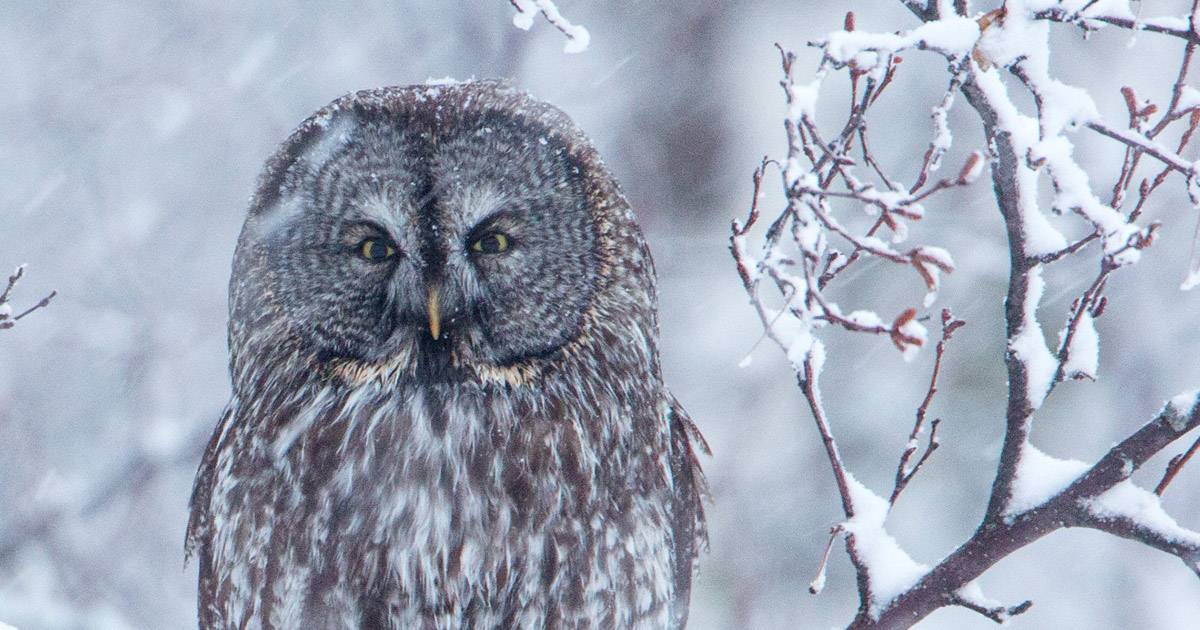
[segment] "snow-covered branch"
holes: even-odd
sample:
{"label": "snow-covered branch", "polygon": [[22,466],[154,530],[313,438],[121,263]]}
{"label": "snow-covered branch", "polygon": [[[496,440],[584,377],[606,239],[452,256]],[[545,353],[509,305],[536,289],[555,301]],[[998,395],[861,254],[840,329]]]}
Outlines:
{"label": "snow-covered branch", "polygon": [[1086,31],[1091,31],[1109,25],[1131,30],[1157,33],[1179,38],[1190,43],[1200,43],[1200,35],[1197,31],[1191,15],[1175,16],[1174,15],[1139,18],[1131,9],[1128,2],[1098,2],[1087,0],[1061,0],[1057,2],[1044,2],[1028,3],[1036,7],[1034,15],[1039,19],[1072,24],[1078,26]]}
{"label": "snow-covered branch", "polygon": [[530,30],[537,16],[540,15],[563,34],[568,39],[563,50],[567,53],[579,53],[584,51],[588,48],[590,41],[590,35],[587,29],[581,25],[575,24],[562,15],[553,0],[508,0],[516,11],[513,17],[513,24],[523,30]]}
{"label": "snow-covered branch", "polygon": [[57,291],[52,291],[33,305],[15,314],[10,301],[13,291],[24,276],[26,265],[19,265],[9,277],[6,285],[0,296],[0,330],[13,328],[17,322],[38,309],[47,307],[53,298],[57,295]]}
{"label": "snow-covered branch", "polygon": [[[902,0],[923,24],[907,31],[868,34],[857,29],[851,13],[842,29],[809,44],[821,49],[822,59],[808,81],[794,78],[795,55],[782,50],[787,157],[764,160],[754,174],[754,196],[746,220],[734,221],[730,247],[741,279],[767,335],[784,351],[797,375],[833,472],[846,520],[832,528],[832,537],[843,536],[856,574],[860,604],[852,628],[899,628],[913,625],[938,608],[957,604],[999,622],[1028,610],[1030,601],[1008,606],[988,599],[974,580],[1010,553],[1063,527],[1089,527],[1128,538],[1179,557],[1200,575],[1200,535],[1180,525],[1162,509],[1157,498],[1200,445],[1174,458],[1155,493],[1135,486],[1129,478],[1145,461],[1200,425],[1196,393],[1177,396],[1152,420],[1093,464],[1052,458],[1029,442],[1035,415],[1058,383],[1071,379],[1096,379],[1099,363],[1099,319],[1110,306],[1104,291],[1114,273],[1135,264],[1154,241],[1161,223],[1138,223],[1148,198],[1174,173],[1200,211],[1200,164],[1182,157],[1200,121],[1200,94],[1185,84],[1195,47],[1197,2],[1183,19],[1136,20],[1121,2],[1010,0],[999,10],[967,17],[965,2]],[[827,354],[824,328],[887,335],[911,361],[928,337],[917,308],[908,308],[888,321],[865,307],[846,314],[825,292],[864,256],[916,269],[927,289],[924,309],[937,298],[941,273],[955,269],[947,248],[930,245],[901,250],[908,223],[928,216],[923,204],[937,192],[973,182],[988,165],[1009,248],[1009,281],[1005,299],[1008,387],[1004,440],[985,515],[976,533],[932,568],[912,559],[884,528],[890,507],[938,446],[937,421],[925,422],[936,389],[946,342],[961,324],[945,309],[932,374],[898,465],[890,502],[858,482],[841,456],[817,382]],[[1162,109],[1122,89],[1129,111],[1127,130],[1102,119],[1089,93],[1051,76],[1048,29],[1058,21],[1093,29],[1127,22],[1129,27],[1183,38],[1183,56],[1169,102]],[[929,105],[934,130],[910,184],[882,168],[868,141],[871,108],[880,93],[899,80],[898,52],[929,51],[947,60],[948,89]],[[1056,345],[1049,345],[1038,314],[1047,286],[1044,270],[1062,260],[1095,255],[1096,275],[1068,311]],[[1094,131],[1123,145],[1124,157],[1110,202],[1101,201],[1088,172],[1078,163],[1071,137],[1082,130]],[[960,93],[978,116],[990,151],[973,153],[955,176],[929,182],[953,142],[948,113]],[[851,100],[844,124],[831,135],[815,123],[823,85],[839,72],[849,81]],[[780,171],[786,203],[752,245],[763,210],[762,180],[772,167]],[[1047,210],[1082,218],[1088,235],[1069,241],[1049,219]],[[1121,206],[1144,158],[1162,168],[1137,186],[1138,202],[1129,212]],[[1156,139],[1176,122],[1185,125],[1178,144],[1169,148]],[[1036,105],[1036,115],[1021,113],[1016,92],[1024,90]],[[856,229],[847,210],[857,207],[872,219]],[[1039,187],[1047,180],[1054,191],[1049,209],[1039,200]],[[828,547],[810,591],[824,586]],[[1200,283],[1200,271],[1194,261],[1184,288]],[[928,443],[921,452],[920,438],[928,428]]]}

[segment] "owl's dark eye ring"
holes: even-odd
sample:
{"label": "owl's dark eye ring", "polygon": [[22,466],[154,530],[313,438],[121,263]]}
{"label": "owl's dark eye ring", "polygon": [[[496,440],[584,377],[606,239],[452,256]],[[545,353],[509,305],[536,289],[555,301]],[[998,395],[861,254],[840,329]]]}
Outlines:
{"label": "owl's dark eye ring", "polygon": [[370,262],[383,262],[395,256],[396,250],[388,240],[380,238],[368,238],[361,241],[356,248],[358,255],[362,258]]}
{"label": "owl's dark eye ring", "polygon": [[470,248],[473,252],[487,254],[496,254],[503,253],[509,249],[511,245],[510,239],[508,235],[501,232],[489,232],[476,239],[471,243]]}

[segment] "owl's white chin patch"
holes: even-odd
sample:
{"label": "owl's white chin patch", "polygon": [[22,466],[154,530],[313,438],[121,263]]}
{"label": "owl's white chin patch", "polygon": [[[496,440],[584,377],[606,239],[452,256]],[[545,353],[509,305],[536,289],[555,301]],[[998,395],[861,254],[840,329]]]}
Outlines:
{"label": "owl's white chin patch", "polygon": [[[396,347],[387,358],[375,361],[352,359],[335,359],[326,364],[329,377],[348,386],[359,387],[370,384],[386,386],[405,379],[414,379],[418,377],[419,345],[414,332],[404,332],[402,338],[395,337],[387,343]],[[461,373],[464,378],[485,385],[498,385],[510,387],[523,387],[529,385],[542,370],[542,361],[534,360],[512,365],[501,365],[474,353],[470,340],[461,340],[452,348],[448,348],[450,365]]]}
{"label": "owl's white chin patch", "polygon": [[328,363],[329,376],[350,386],[361,386],[374,381],[381,385],[393,383],[407,374],[414,372],[415,344],[410,341],[398,345],[394,353],[387,358],[379,361],[368,361],[348,359],[336,359]]}
{"label": "owl's white chin patch", "polygon": [[482,383],[489,384],[500,384],[512,387],[522,387],[530,383],[540,370],[533,364],[526,364],[507,366],[481,364],[474,367],[474,371]]}

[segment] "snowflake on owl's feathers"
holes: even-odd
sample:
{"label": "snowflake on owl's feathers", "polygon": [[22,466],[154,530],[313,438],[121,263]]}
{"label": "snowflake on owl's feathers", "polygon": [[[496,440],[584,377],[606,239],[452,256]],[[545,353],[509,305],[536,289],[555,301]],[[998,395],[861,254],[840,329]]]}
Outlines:
{"label": "snowflake on owl's feathers", "polygon": [[704,442],[661,379],[654,270],[646,243],[622,194],[589,141],[561,111],[498,82],[470,82],[367,90],[340,98],[302,123],[267,163],[236,248],[230,292],[231,400],[209,443],[195,481],[187,547],[198,556],[201,628],[541,628],[683,627],[696,556],[703,543],[702,476],[693,451]]}

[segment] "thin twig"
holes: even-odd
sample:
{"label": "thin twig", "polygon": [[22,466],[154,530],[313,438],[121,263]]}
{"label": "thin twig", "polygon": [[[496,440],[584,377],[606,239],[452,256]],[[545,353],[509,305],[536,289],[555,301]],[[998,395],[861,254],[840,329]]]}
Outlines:
{"label": "thin twig", "polygon": [[1004,624],[1012,617],[1025,613],[1032,607],[1033,602],[1028,600],[1013,606],[985,606],[954,594],[951,598],[951,603],[975,612],[999,624]]}
{"label": "thin twig", "polygon": [[1200,450],[1200,437],[1184,452],[1171,458],[1168,464],[1163,477],[1155,488],[1154,493],[1160,496],[1162,496],[1169,485],[1198,450]]}
{"label": "thin twig", "polygon": [[845,466],[826,417],[817,381],[818,368],[814,365],[814,358],[810,355],[803,361],[803,370],[797,375],[801,390],[808,404],[816,425],[838,488],[845,518],[853,518],[855,513],[854,505],[846,475]]}
{"label": "thin twig", "polygon": [[822,591],[825,586],[828,561],[830,557],[833,545],[838,535],[842,533],[845,529],[840,525],[830,528],[830,535],[824,550],[814,579],[810,582],[809,589],[810,594],[816,595]]}
{"label": "thin twig", "polygon": [[935,419],[931,425],[929,441],[923,454],[910,469],[908,465],[917,448],[917,439],[923,431],[928,409],[938,390],[937,384],[947,343],[957,329],[966,323],[954,318],[949,309],[942,309],[942,337],[936,346],[934,364],[926,393],[916,412],[916,418],[895,473],[894,487],[888,503],[894,505],[899,496],[924,463],[940,445],[935,436],[941,420]]}
{"label": "thin twig", "polygon": [[52,290],[46,297],[42,298],[39,302],[12,318],[13,322],[19,320],[36,310],[48,306],[52,299],[57,296],[57,290]]}
{"label": "thin twig", "polygon": [[1040,263],[1047,264],[1076,253],[1092,242],[1100,238],[1101,234],[1099,231],[1095,231],[1059,251],[1043,255],[1038,258]]}
{"label": "thin twig", "polygon": [[0,305],[6,308],[0,312],[0,330],[12,329],[18,321],[40,308],[45,308],[58,293],[55,289],[32,306],[14,316],[10,316],[11,310],[9,304],[12,292],[24,275],[25,266],[21,265],[10,275],[4,290],[0,295]]}
{"label": "thin twig", "polygon": [[1098,302],[1106,281],[1109,276],[1117,267],[1106,258],[1102,260],[1099,272],[1083,295],[1075,301],[1072,312],[1057,354],[1057,365],[1054,377],[1050,385],[1051,391],[1068,376],[1065,371],[1070,358],[1071,345],[1076,335],[1084,314],[1093,310]]}

